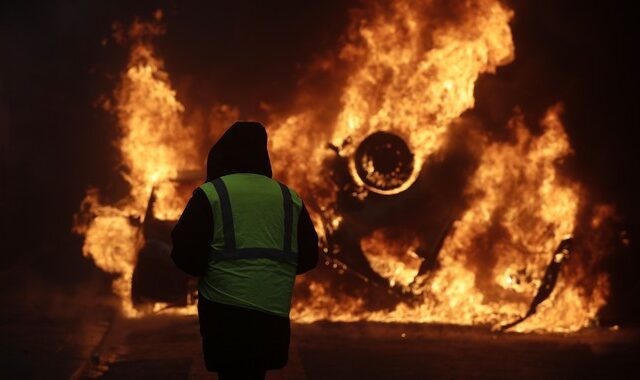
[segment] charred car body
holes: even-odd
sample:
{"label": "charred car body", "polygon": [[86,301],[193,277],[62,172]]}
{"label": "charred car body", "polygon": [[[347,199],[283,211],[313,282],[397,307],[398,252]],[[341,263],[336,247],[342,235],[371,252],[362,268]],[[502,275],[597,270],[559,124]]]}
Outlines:
{"label": "charred car body", "polygon": [[[334,204],[329,212],[320,212],[324,227],[323,256],[328,281],[334,291],[361,297],[370,309],[390,308],[400,302],[419,302],[420,298],[411,287],[411,281],[438,269],[438,255],[445,239],[452,231],[455,220],[461,216],[467,206],[463,192],[466,182],[474,168],[474,161],[464,146],[447,149],[446,155],[435,157],[423,166],[414,163],[414,155],[402,136],[389,132],[376,132],[363,139],[348,157],[341,155],[342,147],[327,145],[335,154],[325,161],[323,169],[337,190]],[[132,278],[132,301],[137,308],[143,309],[157,302],[183,307],[195,301],[196,281],[176,268],[170,258],[171,245],[170,232],[176,220],[159,220],[154,216],[155,192],[151,191],[146,214],[140,226],[144,240]],[[554,286],[560,266],[568,253],[569,242],[562,242],[558,250],[550,264],[526,318],[535,312],[535,307],[549,296]],[[378,232],[379,238],[406,242],[395,255],[383,254],[375,249],[363,249],[363,241],[372,238]],[[412,266],[412,275],[403,284],[383,269],[406,264],[409,258]],[[203,173],[191,173],[179,176],[174,182],[185,189],[194,189]],[[343,145],[354,144],[349,139]]]}

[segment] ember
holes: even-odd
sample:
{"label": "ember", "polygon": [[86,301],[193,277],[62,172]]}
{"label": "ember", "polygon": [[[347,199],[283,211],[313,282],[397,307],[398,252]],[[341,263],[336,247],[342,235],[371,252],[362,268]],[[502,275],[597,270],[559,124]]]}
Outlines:
{"label": "ember", "polygon": [[[537,134],[516,110],[507,127],[510,139],[498,140],[481,127],[463,123],[464,112],[475,107],[474,88],[478,77],[514,60],[514,47],[509,23],[514,13],[497,0],[473,0],[456,6],[456,18],[430,18],[435,9],[431,1],[400,0],[384,6],[372,6],[369,16],[355,16],[349,33],[334,62],[350,69],[345,85],[334,95],[342,101],[334,116],[305,106],[288,115],[273,115],[270,129],[275,175],[297,190],[307,201],[318,231],[322,233],[326,270],[303,277],[297,283],[298,301],[292,309],[292,318],[300,323],[326,319],[336,321],[429,322],[494,326],[529,317],[511,328],[517,331],[576,331],[595,322],[598,310],[606,304],[607,278],[569,261],[581,252],[579,242],[569,256],[548,263],[560,243],[579,232],[578,214],[589,207],[583,186],[562,173],[557,164],[573,152],[562,122],[562,104],[550,105]],[[75,230],[85,235],[84,254],[92,257],[99,267],[118,276],[113,289],[121,297],[125,314],[135,317],[143,312],[132,304],[132,280],[138,253],[146,242],[141,227],[147,219],[152,189],[156,197],[152,218],[163,221],[176,221],[189,193],[182,191],[180,173],[201,169],[197,147],[202,136],[197,128],[184,124],[185,106],[177,100],[169,78],[148,37],[163,33],[158,12],[155,23],[135,23],[127,33],[132,46],[129,63],[114,94],[116,102],[107,108],[117,115],[121,138],[116,142],[122,154],[123,174],[130,186],[130,194],[116,204],[102,204],[97,190],[89,190],[78,217]],[[447,195],[446,179],[430,172],[449,158],[461,128],[466,139],[464,152],[471,162],[468,172],[450,174],[463,177],[462,187]],[[553,283],[544,279],[555,261]],[[549,293],[533,307],[543,288]],[[193,305],[176,310],[187,313],[194,312]],[[167,305],[157,302],[149,310],[157,310]],[[584,289],[584,283],[596,284],[593,289]],[[590,228],[599,228],[595,219]],[[380,293],[389,300],[380,302]]]}

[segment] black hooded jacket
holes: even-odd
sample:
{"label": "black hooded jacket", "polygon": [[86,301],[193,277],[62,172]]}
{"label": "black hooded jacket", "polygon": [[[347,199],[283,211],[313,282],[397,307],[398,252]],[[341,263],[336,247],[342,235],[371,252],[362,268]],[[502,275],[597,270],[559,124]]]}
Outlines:
{"label": "black hooded jacket", "polygon": [[[226,175],[236,173],[252,173],[272,177],[272,171],[267,148],[267,135],[265,129],[260,123],[250,122],[235,122],[223,135],[210,150],[207,162],[207,181]],[[213,219],[212,212],[208,199],[202,190],[198,187],[194,192],[178,222],[172,232],[173,247],[171,256],[175,264],[185,272],[194,276],[199,276],[203,274],[207,264],[207,260],[213,229]],[[298,265],[296,273],[301,274],[315,267],[318,260],[318,237],[304,204],[300,214],[297,228],[298,234]]]}

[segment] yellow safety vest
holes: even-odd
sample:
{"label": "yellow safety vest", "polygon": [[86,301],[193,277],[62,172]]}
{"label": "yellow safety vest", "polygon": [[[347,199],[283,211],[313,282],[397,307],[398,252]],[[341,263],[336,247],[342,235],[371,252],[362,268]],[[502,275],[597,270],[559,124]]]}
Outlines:
{"label": "yellow safety vest", "polygon": [[201,295],[210,301],[252,309],[285,317],[289,315],[291,300],[297,265],[297,224],[302,205],[300,197],[286,186],[266,176],[248,173],[239,173],[221,177],[200,186],[209,200],[213,216],[213,230],[207,270],[200,280],[198,288]]}

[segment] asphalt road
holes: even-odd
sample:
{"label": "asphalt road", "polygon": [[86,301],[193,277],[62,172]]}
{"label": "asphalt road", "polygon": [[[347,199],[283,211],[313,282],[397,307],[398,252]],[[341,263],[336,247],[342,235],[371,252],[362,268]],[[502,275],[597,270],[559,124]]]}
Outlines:
{"label": "asphalt road", "polygon": [[[569,335],[537,334],[493,333],[484,328],[434,325],[366,323],[335,323],[321,322],[312,324],[294,324],[290,364],[282,370],[268,372],[267,379],[534,379],[609,379],[613,378],[640,379],[640,333],[636,330],[592,329]],[[115,319],[91,355],[75,372],[72,378],[129,379],[216,379],[215,374],[206,373],[201,356],[197,320],[194,316],[157,315],[140,319]]]}

